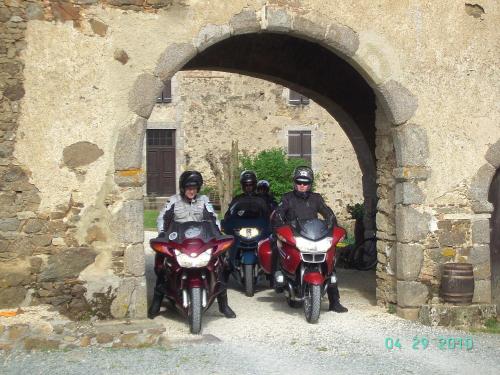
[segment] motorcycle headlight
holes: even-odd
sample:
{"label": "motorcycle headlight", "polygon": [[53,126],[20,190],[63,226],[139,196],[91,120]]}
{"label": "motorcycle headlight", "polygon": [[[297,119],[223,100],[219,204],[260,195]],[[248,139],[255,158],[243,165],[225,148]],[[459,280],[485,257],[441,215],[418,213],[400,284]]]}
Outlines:
{"label": "motorcycle headlight", "polygon": [[241,228],[238,232],[238,233],[240,236],[248,239],[256,237],[260,234],[260,232],[258,228]]}
{"label": "motorcycle headlight", "polygon": [[332,237],[327,237],[319,241],[313,241],[306,239],[302,237],[295,237],[297,247],[300,251],[311,252],[325,252],[331,247],[332,241]]}
{"label": "motorcycle headlight", "polygon": [[208,250],[198,255],[194,253],[190,255],[182,253],[178,250],[175,250],[175,253],[178,264],[182,267],[187,268],[198,268],[207,266],[211,258],[212,253],[212,249],[208,249]]}

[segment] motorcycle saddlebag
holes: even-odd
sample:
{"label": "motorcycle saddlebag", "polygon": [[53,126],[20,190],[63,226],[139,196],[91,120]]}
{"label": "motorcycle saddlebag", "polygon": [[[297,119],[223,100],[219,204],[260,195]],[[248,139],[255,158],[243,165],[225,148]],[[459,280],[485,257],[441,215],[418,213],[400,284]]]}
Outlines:
{"label": "motorcycle saddlebag", "polygon": [[265,273],[270,274],[271,274],[272,256],[271,244],[269,239],[266,239],[260,242],[259,241],[258,250],[258,254],[259,262],[261,266]]}

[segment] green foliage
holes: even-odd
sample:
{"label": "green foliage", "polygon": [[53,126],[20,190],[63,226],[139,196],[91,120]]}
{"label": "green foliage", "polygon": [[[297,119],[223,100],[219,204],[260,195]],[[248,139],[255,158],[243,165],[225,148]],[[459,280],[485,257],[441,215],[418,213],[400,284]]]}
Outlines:
{"label": "green foliage", "polygon": [[[275,148],[262,151],[254,156],[243,155],[240,160],[241,164],[241,168],[240,172],[244,170],[252,170],[256,173],[258,180],[266,179],[270,184],[270,190],[279,203],[283,194],[293,189],[292,180],[292,174],[294,169],[298,166],[305,165],[309,165],[309,162],[303,159],[295,158],[288,158],[284,150],[280,148]],[[235,194],[241,193],[241,186],[237,184],[238,189]]]}
{"label": "green foliage", "polygon": [[353,205],[347,205],[346,208],[350,215],[351,215],[352,219],[362,219],[364,215],[364,205],[361,203],[357,203]]}
{"label": "green foliage", "polygon": [[159,212],[156,210],[144,210],[144,227],[147,229],[152,229],[156,230],[157,227],[156,222],[157,217]]}

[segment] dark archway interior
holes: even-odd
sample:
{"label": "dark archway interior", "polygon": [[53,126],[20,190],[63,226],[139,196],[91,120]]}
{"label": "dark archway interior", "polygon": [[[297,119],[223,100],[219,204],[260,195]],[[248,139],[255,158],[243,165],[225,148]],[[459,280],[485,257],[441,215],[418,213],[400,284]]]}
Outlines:
{"label": "dark archway interior", "polygon": [[491,258],[491,277],[492,299],[492,303],[499,305],[500,303],[500,169],[497,169],[489,190],[489,201],[493,204],[494,208],[490,222],[491,234],[490,246]]}
{"label": "dark archway interior", "polygon": [[284,34],[262,33],[255,33],[231,37],[213,45],[197,55],[183,67],[183,70],[216,70],[244,74],[268,80],[291,88],[309,97],[325,108],[340,124],[353,145],[363,174],[363,188],[369,219],[365,221],[368,229],[374,229],[374,219],[376,207],[375,123],[375,94],[365,80],[351,65],[331,51],[318,44],[302,39]]}

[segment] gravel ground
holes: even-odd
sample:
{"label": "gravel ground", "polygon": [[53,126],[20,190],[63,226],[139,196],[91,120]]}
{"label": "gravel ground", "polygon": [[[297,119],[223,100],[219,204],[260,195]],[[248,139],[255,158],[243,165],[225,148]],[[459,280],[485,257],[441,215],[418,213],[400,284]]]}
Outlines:
{"label": "gravel ground", "polygon": [[[463,373],[500,374],[500,335],[474,334],[456,330],[428,327],[390,315],[374,303],[374,273],[343,270],[339,274],[342,302],[351,310],[345,314],[326,312],[327,300],[323,300],[323,310],[318,324],[313,325],[306,323],[302,309],[289,309],[283,295],[276,295],[273,291],[263,288],[252,298],[245,297],[235,286],[229,291],[229,303],[238,315],[236,319],[224,319],[214,305],[204,316],[202,337],[189,335],[187,322],[176,312],[164,311],[156,320],[166,326],[171,343],[171,349],[81,349],[69,351],[0,354],[0,374],[145,374],[182,374],[187,373],[232,374],[276,374],[280,373],[299,374],[345,373],[372,374],[400,373],[407,374],[452,374]],[[438,349],[438,338],[472,338],[474,349]],[[413,349],[412,344],[415,336],[427,338],[430,342],[426,349]],[[398,339],[402,347],[389,350],[385,347],[386,338]],[[152,254],[148,253],[148,264],[152,265]]]}

